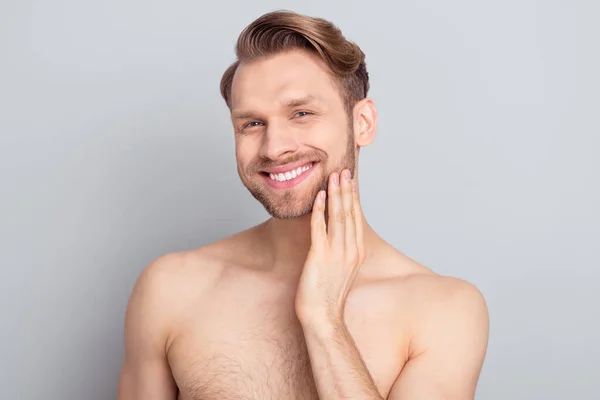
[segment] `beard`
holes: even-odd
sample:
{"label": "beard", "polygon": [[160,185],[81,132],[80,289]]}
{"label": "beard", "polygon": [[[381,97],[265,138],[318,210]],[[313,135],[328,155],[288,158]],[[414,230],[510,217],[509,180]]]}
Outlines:
{"label": "beard", "polygon": [[[261,203],[269,215],[278,219],[292,219],[302,217],[311,213],[315,199],[320,190],[327,190],[330,173],[339,172],[344,169],[349,169],[354,175],[356,160],[356,150],[354,146],[352,131],[350,130],[346,138],[347,142],[345,153],[339,161],[331,165],[326,154],[320,150],[292,157],[281,162],[276,163],[270,160],[261,159],[254,162],[247,168],[245,176],[250,178],[245,181],[238,166],[238,173],[244,185],[255,199]],[[259,175],[262,169],[295,162],[300,160],[314,160],[311,175],[298,185],[303,188],[294,187],[289,189],[274,189],[269,187]],[[318,171],[314,168],[320,167]]]}

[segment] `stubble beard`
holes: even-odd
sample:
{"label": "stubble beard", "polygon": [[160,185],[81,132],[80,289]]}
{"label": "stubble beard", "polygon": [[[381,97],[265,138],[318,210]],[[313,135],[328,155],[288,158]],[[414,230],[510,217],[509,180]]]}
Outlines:
{"label": "stubble beard", "polygon": [[[268,214],[277,219],[293,219],[302,217],[311,213],[315,198],[321,189],[327,191],[329,175],[333,172],[339,172],[343,169],[349,169],[354,175],[356,160],[356,151],[350,129],[347,139],[346,151],[342,159],[333,166],[328,165],[328,156],[320,151],[310,157],[306,155],[285,161],[285,163],[278,163],[278,165],[285,164],[303,159],[314,159],[318,161],[313,167],[320,171],[313,170],[305,180],[298,184],[306,186],[309,180],[313,182],[309,188],[274,189],[269,187],[262,177],[258,176],[259,169],[273,166],[264,161],[259,161],[248,167],[245,176],[252,178],[246,181],[238,171],[244,185],[255,199],[261,203]],[[314,175],[318,173],[318,178]]]}

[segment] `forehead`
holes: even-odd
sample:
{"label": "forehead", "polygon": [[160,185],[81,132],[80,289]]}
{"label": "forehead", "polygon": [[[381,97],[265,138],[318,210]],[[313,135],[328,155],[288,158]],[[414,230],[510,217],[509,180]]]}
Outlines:
{"label": "forehead", "polygon": [[317,56],[305,51],[293,51],[280,54],[267,58],[241,64],[234,75],[231,92],[231,101],[232,109],[266,107],[277,105],[289,99],[311,96],[324,103],[340,103],[339,91],[326,64]]}

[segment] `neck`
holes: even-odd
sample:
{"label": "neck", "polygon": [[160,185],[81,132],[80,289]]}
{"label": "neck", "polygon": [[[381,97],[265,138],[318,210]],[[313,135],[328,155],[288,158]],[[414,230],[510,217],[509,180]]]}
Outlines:
{"label": "neck", "polygon": [[[286,220],[273,218],[269,219],[264,225],[267,237],[269,241],[274,263],[274,272],[281,272],[288,276],[292,275],[297,276],[302,272],[303,265],[311,245],[311,225],[310,227],[311,214],[299,218]],[[367,220],[363,220],[366,255],[365,264],[367,264],[373,253],[373,249],[383,241],[366,221]]]}
{"label": "neck", "polygon": [[301,271],[303,263],[307,256],[311,241],[310,228],[310,222],[311,214],[302,217],[293,219],[283,219],[271,218],[265,224],[266,235],[270,244],[275,270],[282,268],[288,271],[283,271],[287,276],[290,272],[290,269]]}

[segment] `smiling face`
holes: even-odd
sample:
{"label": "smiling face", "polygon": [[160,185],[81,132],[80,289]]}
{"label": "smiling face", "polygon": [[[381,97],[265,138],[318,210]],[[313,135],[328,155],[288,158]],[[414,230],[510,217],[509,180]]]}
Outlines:
{"label": "smiling face", "polygon": [[243,184],[264,207],[271,216],[282,219],[298,218],[311,212],[313,202],[319,190],[326,189],[329,174],[347,168],[355,172],[356,148],[352,119],[347,115],[339,88],[335,83],[324,62],[315,55],[306,51],[296,50],[238,66],[232,83],[231,98],[231,116],[235,131],[237,168]]}

